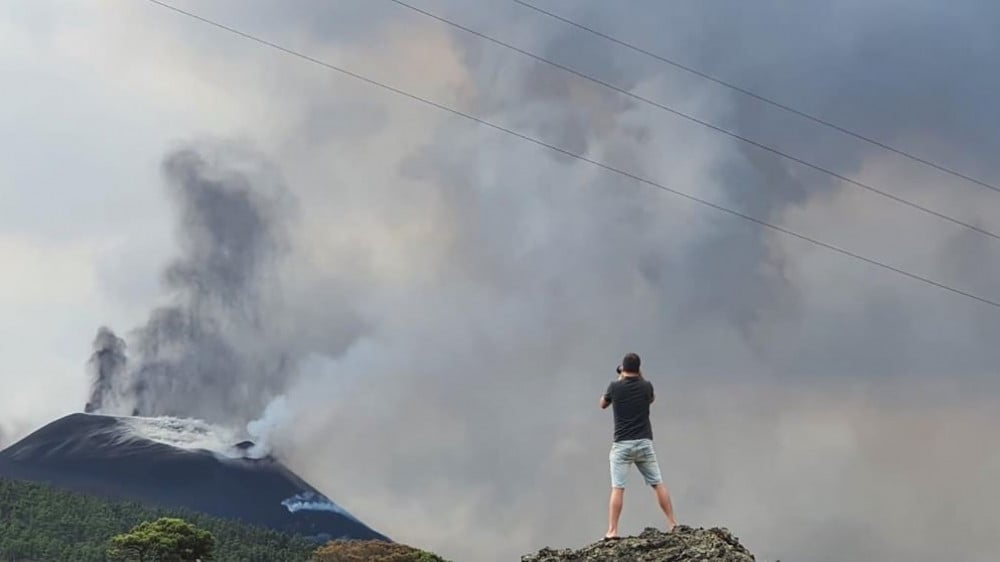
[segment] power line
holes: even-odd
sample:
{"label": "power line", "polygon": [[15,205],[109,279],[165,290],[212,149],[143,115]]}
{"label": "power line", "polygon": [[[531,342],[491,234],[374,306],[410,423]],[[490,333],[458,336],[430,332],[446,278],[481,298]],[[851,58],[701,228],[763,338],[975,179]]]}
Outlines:
{"label": "power line", "polygon": [[241,37],[342,74],[454,115],[470,120],[550,150],[581,161],[649,186],[654,187],[724,213],[743,219],[761,226],[884,269],[923,283],[999,308],[1000,302],[989,299],[904,270],[808,236],[789,229],[672,188],[654,181],[548,143],[536,138],[428,99],[367,77],[360,74],[321,60],[209,19],[158,0],[146,0],[149,2]]}
{"label": "power line", "polygon": [[870,144],[929,167],[988,189],[1000,192],[1000,187],[960,172],[954,169],[894,147],[888,144],[838,125],[830,121],[782,103],[712,75],[612,36],[564,17],[522,0],[510,0],[515,3],[634,51],[655,59],[684,71],[728,88],[762,102]]}
{"label": "power line", "polygon": [[901,197],[882,190],[829,169],[794,156],[775,148],[720,126],[716,125],[664,104],[645,97],[588,74],[546,58],[417,7],[401,0],[388,0],[398,5],[485,40],[528,57],[536,61],[552,66],[646,104],[660,109],[707,128],[822,173],[871,192],[890,200],[995,239],[1000,240],[1000,235],[986,229],[947,215]]}

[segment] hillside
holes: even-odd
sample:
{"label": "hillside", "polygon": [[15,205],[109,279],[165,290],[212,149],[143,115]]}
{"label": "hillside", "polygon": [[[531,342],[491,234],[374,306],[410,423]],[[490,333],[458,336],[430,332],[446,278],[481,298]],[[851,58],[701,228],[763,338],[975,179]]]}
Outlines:
{"label": "hillside", "polygon": [[338,538],[388,540],[305,482],[275,458],[269,456],[251,457],[252,443],[237,443],[219,429],[193,419],[121,417],[86,414],[73,414],[50,423],[0,452],[0,477],[49,484],[66,490],[131,501],[172,509],[182,509],[246,522],[284,532],[311,537],[320,542]]}
{"label": "hillside", "polygon": [[598,542],[575,551],[570,549],[560,550],[545,548],[535,554],[522,556],[522,562],[751,562],[756,559],[728,530],[717,528],[706,529],[678,526],[672,533],[665,533],[649,527],[638,536]]}
{"label": "hillside", "polygon": [[0,560],[28,559],[46,561],[104,562],[108,539],[144,521],[150,521],[165,516],[179,517],[211,532],[217,539],[217,560],[221,562],[304,562],[318,546],[304,538],[290,536],[276,531],[180,509],[159,509],[146,507],[138,503],[112,500],[64,491],[45,485],[0,479]]}

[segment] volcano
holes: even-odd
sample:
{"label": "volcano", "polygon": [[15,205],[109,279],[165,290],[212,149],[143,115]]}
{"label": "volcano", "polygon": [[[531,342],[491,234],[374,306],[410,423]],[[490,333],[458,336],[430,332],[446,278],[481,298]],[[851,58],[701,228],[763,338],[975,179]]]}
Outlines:
{"label": "volcano", "polygon": [[81,413],[70,415],[54,421],[0,452],[0,478],[44,483],[67,490],[169,508],[182,508],[223,518],[232,519],[322,541],[339,538],[390,540],[366,525],[297,476],[269,454],[258,457],[254,443],[232,439],[221,430],[199,421],[170,418],[119,417]]}

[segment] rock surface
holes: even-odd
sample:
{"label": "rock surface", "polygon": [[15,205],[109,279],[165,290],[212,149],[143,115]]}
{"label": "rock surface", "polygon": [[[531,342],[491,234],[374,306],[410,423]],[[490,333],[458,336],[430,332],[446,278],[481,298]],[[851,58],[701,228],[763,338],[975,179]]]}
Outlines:
{"label": "rock surface", "polygon": [[601,541],[575,551],[570,549],[558,550],[544,548],[536,554],[522,556],[522,562],[590,562],[594,561],[637,562],[692,562],[696,561],[727,562],[752,562],[756,558],[725,528],[702,529],[680,525],[672,533],[665,533],[653,528],[647,528],[639,536],[622,538],[610,541]]}

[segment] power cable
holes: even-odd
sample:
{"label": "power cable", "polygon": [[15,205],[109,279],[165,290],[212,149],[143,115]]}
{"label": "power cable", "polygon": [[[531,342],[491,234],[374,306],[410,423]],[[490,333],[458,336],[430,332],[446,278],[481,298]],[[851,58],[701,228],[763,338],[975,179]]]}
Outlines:
{"label": "power cable", "polygon": [[939,212],[831,170],[807,161],[720,126],[716,125],[674,108],[632,92],[608,82],[518,47],[412,5],[402,0],[387,0],[400,6],[528,57],[538,62],[546,64],[602,86],[641,102],[668,112],[682,118],[814,170],[818,171],[898,203],[995,239],[1000,240],[1000,235],[986,229]]}
{"label": "power cable", "polygon": [[1000,187],[968,175],[946,166],[895,147],[873,138],[851,130],[825,119],[790,106],[674,60],[579,23],[522,0],[510,0],[513,2],[564,23],[684,71],[728,88],[759,101],[806,119],[921,164],[988,189],[1000,192]]}

